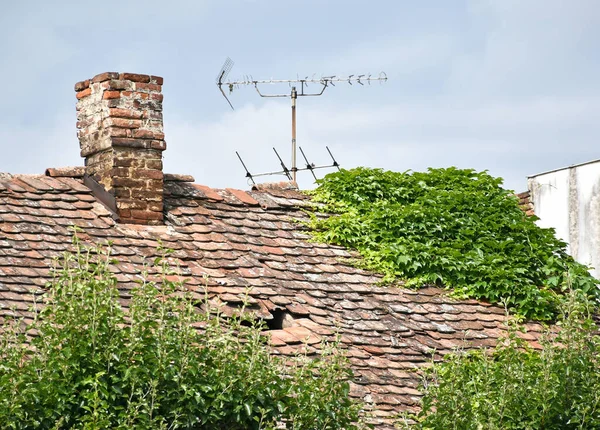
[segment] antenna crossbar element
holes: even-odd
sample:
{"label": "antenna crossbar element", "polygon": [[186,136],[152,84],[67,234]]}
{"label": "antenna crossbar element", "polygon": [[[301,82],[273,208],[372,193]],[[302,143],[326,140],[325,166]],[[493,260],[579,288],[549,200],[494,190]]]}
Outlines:
{"label": "antenna crossbar element", "polygon": [[[290,181],[291,179],[292,181],[292,175],[290,175],[290,173],[289,169],[288,169],[278,153],[274,147],[273,150],[278,158],[283,169],[283,171]],[[294,172],[294,177],[295,175],[295,170]]]}
{"label": "antenna crossbar element", "polygon": [[310,170],[310,171],[316,182],[317,178],[314,172],[314,168],[316,167],[314,164],[309,162],[304,152],[300,146],[299,148],[301,153],[306,163],[306,169]]}
{"label": "antenna crossbar element", "polygon": [[333,162],[332,167],[337,167],[338,171],[340,170],[340,167],[338,163],[335,159],[333,155],[327,145],[326,148]]}
{"label": "antenna crossbar element", "polygon": [[251,181],[253,185],[256,185],[255,181],[253,179],[253,175],[250,173],[241,157],[237,151],[236,150],[236,154],[241,163],[244,168],[246,172],[246,177]]}

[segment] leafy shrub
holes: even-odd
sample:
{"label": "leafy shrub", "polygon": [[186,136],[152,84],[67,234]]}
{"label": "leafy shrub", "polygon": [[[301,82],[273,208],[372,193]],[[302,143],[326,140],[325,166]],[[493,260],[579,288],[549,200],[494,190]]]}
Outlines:
{"label": "leafy shrub", "polygon": [[[591,318],[589,303],[573,292],[563,309],[559,321],[560,330],[557,335],[548,332],[541,342],[542,350],[533,350],[526,342],[519,338],[516,324],[510,327],[508,339],[501,341],[493,351],[476,350],[467,352],[461,351],[445,356],[445,361],[434,365],[427,372],[423,386],[422,412],[415,416],[406,416],[400,421],[404,428],[419,429],[457,429],[472,430],[538,429],[542,430],[577,429],[600,429],[600,375],[599,369],[600,338],[596,333],[597,328]],[[411,417],[418,423],[413,426],[406,425]]]}
{"label": "leafy shrub", "polygon": [[360,264],[384,274],[386,281],[405,280],[410,285],[437,284],[453,288],[457,296],[488,300],[494,303],[505,302],[513,310],[529,318],[547,320],[556,315],[558,296],[566,287],[564,272],[571,272],[573,287],[593,297],[599,297],[598,281],[590,275],[584,266],[574,261],[566,252],[566,244],[556,238],[553,229],[540,228],[534,222],[537,217],[528,217],[520,210],[516,196],[501,187],[502,180],[486,173],[452,168],[400,173],[377,169],[357,168],[327,175],[312,193],[314,200],[325,204],[324,210],[338,215],[326,218],[313,217],[311,223],[316,239],[357,249],[364,257]]}
{"label": "leafy shrub", "polygon": [[128,312],[121,307],[115,278],[110,272],[110,248],[85,249],[77,243],[77,253],[65,255],[45,298],[46,305],[33,325],[22,329],[22,320],[6,323],[0,338],[0,428],[7,429],[259,429],[271,429],[283,424],[289,429],[359,429],[359,405],[350,399],[348,379],[351,375],[346,360],[334,345],[323,345],[323,355],[313,360],[301,355],[287,363],[271,354],[267,339],[261,334],[262,326],[246,313],[226,319],[204,302],[205,311],[201,311],[182,284],[173,280],[166,258],[158,258],[148,268],[151,272],[132,293]]}

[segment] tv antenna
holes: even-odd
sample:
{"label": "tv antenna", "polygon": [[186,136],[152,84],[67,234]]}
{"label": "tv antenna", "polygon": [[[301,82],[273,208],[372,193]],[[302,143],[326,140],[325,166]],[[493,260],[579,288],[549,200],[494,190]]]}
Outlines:
{"label": "tv antenna", "polygon": [[319,169],[335,167],[340,170],[339,164],[335,159],[329,148],[326,146],[327,151],[332,160],[332,164],[328,165],[317,166],[313,163],[310,163],[301,147],[299,149],[306,163],[306,167],[291,169],[287,167],[275,148],[273,150],[279,160],[282,170],[278,171],[255,174],[251,174],[246,165],[237,151],[236,154],[246,172],[246,176],[253,185],[257,185],[253,178],[264,176],[275,175],[285,175],[290,180],[295,180],[295,173],[301,171],[310,171],[316,181],[317,177],[314,171]]}
{"label": "tv antenna", "polygon": [[[383,72],[374,77],[370,74],[352,75],[344,77],[335,75],[316,77],[309,77],[293,79],[281,79],[255,80],[250,75],[240,80],[226,81],[234,63],[228,56],[217,76],[216,84],[232,109],[235,109],[223,89],[224,85],[231,95],[233,90],[242,86],[254,86],[258,94],[264,98],[280,98],[287,97],[291,98],[292,120],[292,146],[291,169],[287,168],[276,150],[275,152],[282,165],[282,171],[255,175],[251,175],[237,152],[236,153],[246,171],[249,178],[254,182],[251,178],[271,174],[284,174],[291,180],[296,181],[296,172],[309,169],[315,178],[314,170],[318,168],[333,167],[339,167],[328,147],[327,149],[333,161],[332,165],[318,167],[310,164],[301,150],[303,156],[307,164],[307,168],[298,168],[296,160],[296,104],[298,97],[315,96],[321,96],[329,86],[334,87],[336,83],[343,83],[364,85],[366,83],[370,85],[372,81],[387,82],[387,75]],[[291,88],[290,93],[268,94],[261,92],[259,86],[268,84],[288,84]],[[309,84],[321,85],[320,91],[309,93],[307,89]]]}

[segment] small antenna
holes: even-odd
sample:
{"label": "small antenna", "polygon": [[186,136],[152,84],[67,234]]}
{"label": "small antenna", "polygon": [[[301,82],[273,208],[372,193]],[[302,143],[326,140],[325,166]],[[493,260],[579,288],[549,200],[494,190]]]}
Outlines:
{"label": "small antenna", "polygon": [[[369,74],[351,75],[344,77],[335,75],[323,76],[319,78],[311,77],[279,80],[275,79],[263,80],[254,80],[250,75],[241,80],[231,81],[225,81],[234,64],[232,60],[228,57],[217,77],[217,86],[233,110],[232,104],[223,90],[222,86],[225,85],[229,88],[230,95],[236,87],[252,85],[261,97],[270,98],[277,98],[288,97],[291,99],[292,117],[292,140],[291,169],[287,169],[276,150],[275,151],[284,171],[276,172],[272,174],[284,174],[292,180],[296,181],[296,172],[304,170],[310,170],[316,178],[313,171],[316,167],[311,167],[304,153],[302,152],[303,157],[307,163],[307,168],[298,169],[296,162],[296,105],[298,97],[311,96],[321,96],[329,86],[335,87],[335,83],[346,82],[351,85],[356,82],[362,86],[366,83],[370,85],[374,81],[384,82],[388,79],[386,74],[382,71],[376,78]],[[292,87],[290,93],[276,94],[268,94],[261,92],[260,86],[265,84],[287,84]],[[307,92],[308,84],[316,84],[321,85],[321,90],[311,93]],[[339,170],[339,165],[333,157],[328,147],[327,150],[334,163],[330,167],[337,167]],[[249,178],[263,175],[251,175],[244,165]],[[243,162],[238,153],[238,158]],[[299,91],[296,89],[299,84]]]}
{"label": "small antenna", "polygon": [[278,175],[285,175],[289,180],[293,180],[291,174],[302,171],[310,171],[315,179],[318,180],[317,176],[315,175],[314,170],[328,168],[337,167],[338,171],[340,169],[339,165],[333,156],[329,148],[326,146],[327,151],[332,159],[332,164],[328,165],[317,166],[313,163],[309,162],[302,148],[299,148],[306,162],[306,167],[302,168],[288,169],[275,148],[273,149],[280,163],[282,170],[278,171],[255,174],[250,173],[246,165],[237,151],[236,154],[246,172],[246,176],[249,184],[256,185],[254,178],[265,176]]}

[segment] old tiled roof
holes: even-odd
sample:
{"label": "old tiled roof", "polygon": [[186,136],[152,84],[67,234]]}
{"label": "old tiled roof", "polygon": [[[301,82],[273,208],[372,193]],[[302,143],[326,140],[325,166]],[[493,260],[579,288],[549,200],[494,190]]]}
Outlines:
{"label": "old tiled roof", "polygon": [[[114,269],[124,301],[142,270],[143,258],[154,255],[159,242],[175,250],[173,257],[190,279],[189,288],[201,290],[206,282],[212,300],[222,302],[226,311],[238,307],[248,287],[251,306],[270,323],[273,348],[278,354],[292,354],[306,342],[312,352],[322,338],[331,338],[338,329],[355,373],[351,394],[366,400],[372,407],[373,418],[380,428],[389,428],[394,415],[401,410],[416,410],[420,395],[418,390],[419,376],[414,370],[427,365],[434,351],[438,357],[458,346],[492,346],[503,333],[504,310],[498,307],[472,300],[454,301],[438,288],[428,287],[417,290],[378,286],[379,276],[350,266],[345,260],[355,255],[341,247],[310,242],[306,229],[296,221],[308,217],[300,208],[309,204],[306,196],[288,187],[265,187],[249,192],[230,189],[213,189],[190,182],[191,177],[165,174],[165,226],[140,226],[115,223],[112,215],[82,182],[82,169],[49,169],[46,176],[0,175],[0,315],[15,315],[30,318],[34,298],[49,279],[50,260],[71,247],[71,224],[82,228],[81,238],[94,242],[112,240],[114,253],[120,261]],[[525,338],[534,341],[539,334],[539,327],[531,324]]]}
{"label": "old tiled roof", "polygon": [[519,200],[519,205],[522,210],[529,216],[534,215],[534,211],[533,200],[532,202],[530,191],[526,191],[516,194],[516,195]]}

